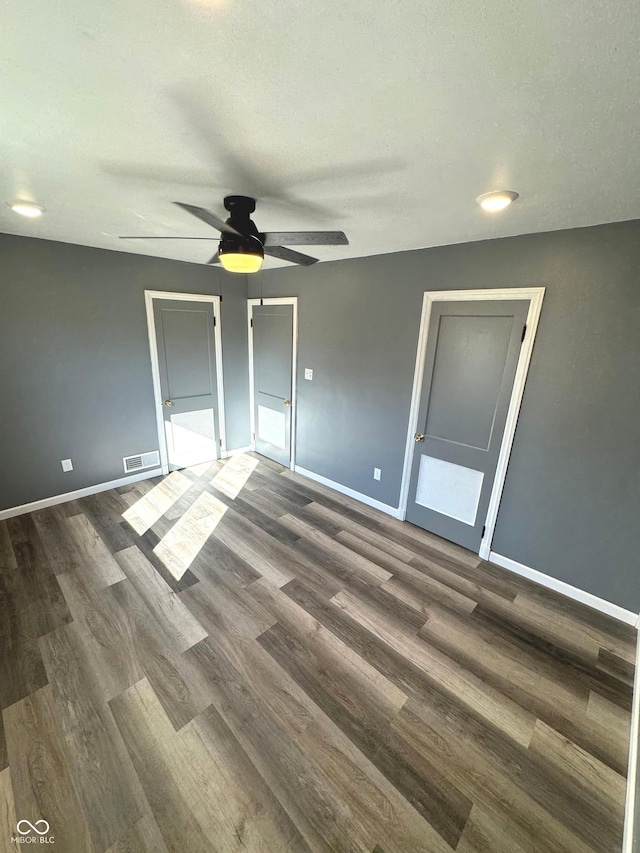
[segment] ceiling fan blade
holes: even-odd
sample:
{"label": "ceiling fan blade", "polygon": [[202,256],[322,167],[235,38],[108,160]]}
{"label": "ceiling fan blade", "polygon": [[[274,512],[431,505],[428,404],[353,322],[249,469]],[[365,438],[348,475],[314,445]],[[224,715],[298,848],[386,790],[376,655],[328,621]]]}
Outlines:
{"label": "ceiling fan blade", "polygon": [[219,264],[220,263],[219,256],[218,252],[216,252],[209,261],[206,261],[207,265]]}
{"label": "ceiling fan blade", "polygon": [[222,238],[210,237],[188,236],[168,236],[136,235],[128,235],[126,236],[119,236],[119,239],[128,240],[136,240],[140,239],[151,240],[193,240],[214,241],[218,241]]}
{"label": "ceiling fan blade", "polygon": [[318,262],[318,259],[281,246],[264,247],[264,254],[276,258],[300,265],[309,266]]}
{"label": "ceiling fan blade", "polygon": [[344,232],[338,231],[310,231],[306,232],[266,232],[264,235],[264,246],[270,246],[301,245],[348,245],[348,240]]}
{"label": "ceiling fan blade", "polygon": [[223,220],[211,212],[203,208],[179,202],[173,203],[185,210],[202,221],[220,231],[242,236],[236,229],[229,225]]}

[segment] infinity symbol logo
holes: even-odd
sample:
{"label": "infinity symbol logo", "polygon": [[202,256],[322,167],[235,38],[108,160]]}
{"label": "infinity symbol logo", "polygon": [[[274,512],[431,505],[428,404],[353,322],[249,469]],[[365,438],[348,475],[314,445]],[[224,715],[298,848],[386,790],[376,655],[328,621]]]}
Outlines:
{"label": "infinity symbol logo", "polygon": [[[27,835],[31,830],[42,836],[49,832],[50,826],[46,820],[42,819],[37,821],[34,826],[29,820],[21,820],[17,823],[16,830],[22,835]],[[24,825],[26,825],[27,829],[20,828]],[[39,829],[38,826],[43,826],[43,829]]]}

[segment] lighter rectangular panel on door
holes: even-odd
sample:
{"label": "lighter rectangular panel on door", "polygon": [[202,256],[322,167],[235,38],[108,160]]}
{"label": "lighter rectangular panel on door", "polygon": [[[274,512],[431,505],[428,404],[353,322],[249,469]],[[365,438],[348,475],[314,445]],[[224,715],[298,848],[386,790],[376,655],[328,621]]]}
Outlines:
{"label": "lighter rectangular panel on door", "polygon": [[483,472],[425,455],[421,455],[416,494],[416,503],[469,525],[475,524],[484,476]]}
{"label": "lighter rectangular panel on door", "polygon": [[431,437],[486,450],[490,442],[513,321],[512,317],[496,316],[442,316],[439,321],[436,352],[427,415],[425,434]]}

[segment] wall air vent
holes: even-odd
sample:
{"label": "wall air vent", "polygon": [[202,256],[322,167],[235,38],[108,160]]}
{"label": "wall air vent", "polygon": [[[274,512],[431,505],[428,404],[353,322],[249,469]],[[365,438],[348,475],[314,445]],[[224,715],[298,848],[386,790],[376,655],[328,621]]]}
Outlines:
{"label": "wall air vent", "polygon": [[123,458],[124,468],[125,473],[129,473],[140,470],[160,466],[160,459],[158,451],[153,451]]}

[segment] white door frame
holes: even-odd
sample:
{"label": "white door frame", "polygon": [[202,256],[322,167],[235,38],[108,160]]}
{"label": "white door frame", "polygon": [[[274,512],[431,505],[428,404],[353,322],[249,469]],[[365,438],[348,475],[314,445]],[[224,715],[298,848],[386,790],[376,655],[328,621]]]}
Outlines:
{"label": "white door frame", "polygon": [[163,474],[169,473],[168,455],[164,422],[161,387],[154,313],[154,300],[167,300],[191,302],[205,302],[212,303],[215,317],[214,338],[218,411],[218,421],[217,428],[219,441],[217,449],[217,459],[226,455],[226,439],[223,373],[220,300],[220,295],[200,294],[145,290],[145,302],[151,361],[159,447]]}
{"label": "white door frame", "polygon": [[438,291],[424,293],[416,360],[399,507],[401,518],[405,520],[409,493],[409,487],[415,444],[414,436],[417,431],[417,422],[422,388],[427,341],[432,307],[435,301],[531,300],[526,320],[526,334],[521,347],[501,445],[485,523],[485,531],[479,550],[479,557],[488,560],[511,451],[545,291],[544,287],[527,288],[475,290]]}
{"label": "white door frame", "polygon": [[254,401],[254,371],[253,348],[253,328],[251,323],[253,306],[262,304],[281,305],[289,304],[293,306],[292,374],[292,405],[290,434],[291,438],[291,452],[290,469],[294,471],[295,461],[296,439],[297,403],[297,361],[298,339],[298,297],[266,297],[264,298],[253,298],[247,300],[247,313],[249,361],[250,395],[250,421],[251,449],[255,451],[255,424]]}

